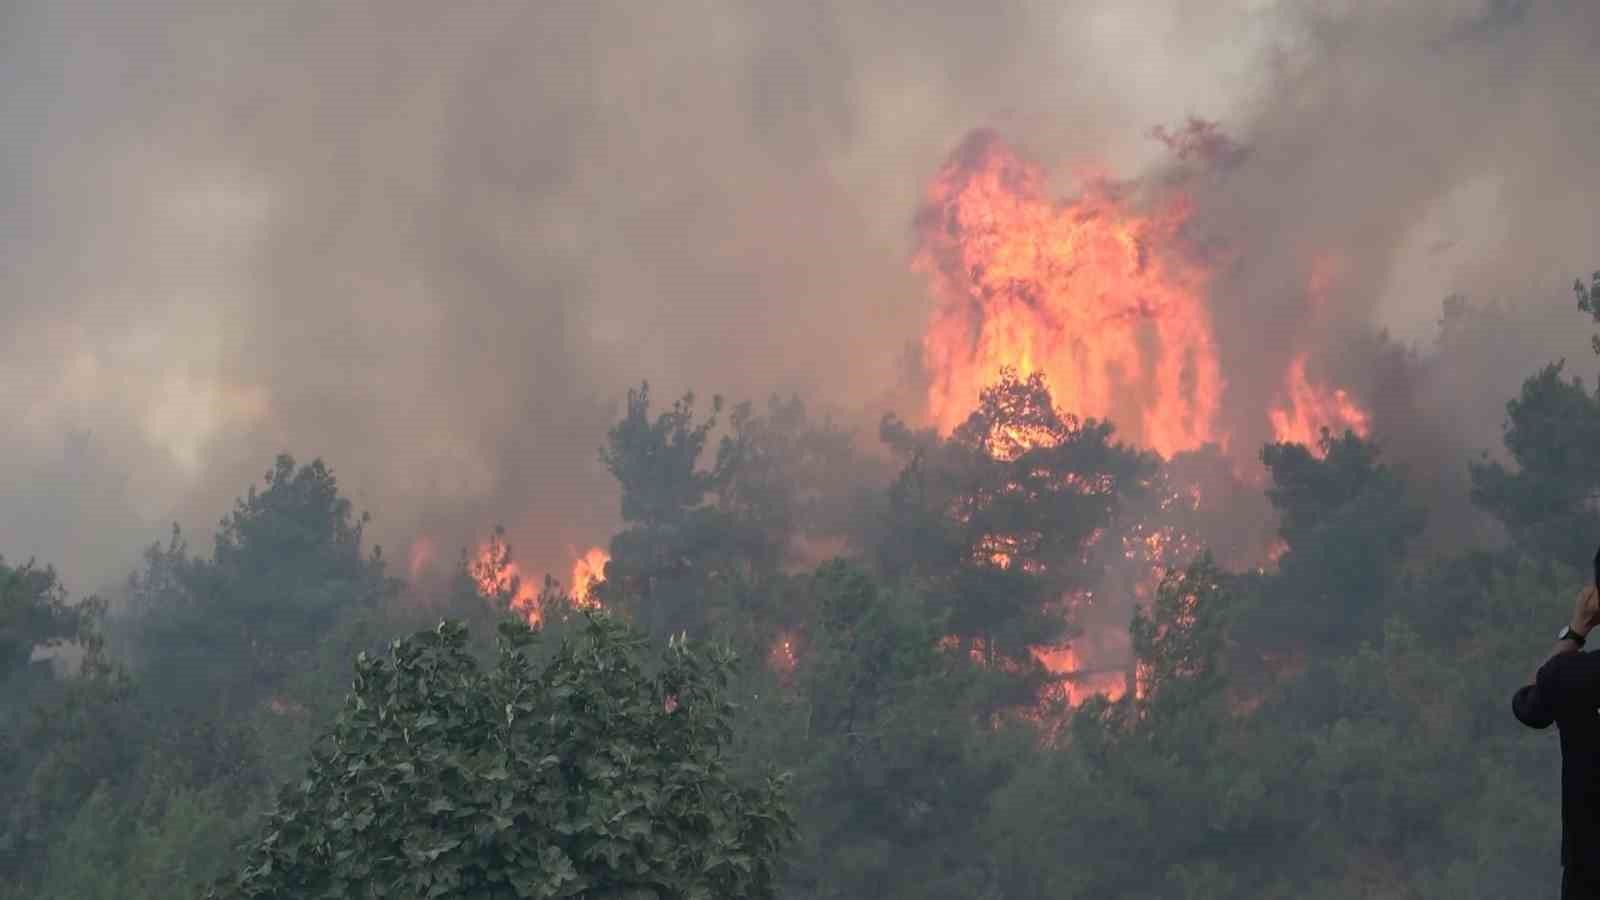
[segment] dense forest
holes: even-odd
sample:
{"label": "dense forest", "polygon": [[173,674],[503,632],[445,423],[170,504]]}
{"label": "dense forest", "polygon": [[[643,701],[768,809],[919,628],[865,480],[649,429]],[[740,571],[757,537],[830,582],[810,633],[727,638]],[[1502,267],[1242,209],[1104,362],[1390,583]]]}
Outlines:
{"label": "dense forest", "polygon": [[[1444,479],[1387,458],[1383,436],[1324,432],[1319,443],[1263,446],[1255,498],[1270,504],[1277,540],[1270,564],[1230,564],[1228,504],[1172,504],[1206,455],[1168,460],[1119,441],[1114,426],[1056,408],[1045,379],[1004,374],[948,436],[886,416],[873,441],[813,414],[798,400],[701,406],[692,395],[663,408],[644,385],[597,445],[619,488],[621,520],[603,578],[579,598],[547,577],[534,616],[512,605],[520,585],[491,571],[511,558],[499,535],[487,556],[464,552],[448,584],[407,585],[376,547],[328,463],[279,456],[200,548],[175,526],[113,598],[70,598],[58,573],[41,561],[5,559],[0,572],[0,897],[82,899],[222,896],[1014,898],[1499,898],[1552,893],[1558,874],[1558,748],[1553,733],[1529,733],[1511,718],[1508,701],[1564,618],[1600,529],[1600,394],[1555,363],[1530,375],[1506,408],[1503,454],[1434,460]],[[1033,649],[1070,646],[1108,608],[1123,618],[1128,656],[1107,689],[1081,690]],[[1436,485],[1457,482],[1496,532],[1480,545],[1422,538],[1449,507]]]}
{"label": "dense forest", "polygon": [[1600,542],[1600,247],[1596,0],[1050,0],[579,2],[392,0],[0,0],[0,900],[355,898],[1005,898],[1509,898],[1554,896],[1560,876],[1561,734],[1519,726],[1510,702],[1547,655]]}

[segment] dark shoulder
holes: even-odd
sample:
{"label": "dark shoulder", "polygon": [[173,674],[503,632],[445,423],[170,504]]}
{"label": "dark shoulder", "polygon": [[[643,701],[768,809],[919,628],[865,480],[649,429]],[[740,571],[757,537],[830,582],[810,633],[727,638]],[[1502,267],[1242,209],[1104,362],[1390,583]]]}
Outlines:
{"label": "dark shoulder", "polygon": [[1521,723],[1530,728],[1541,729],[1549,727],[1555,720],[1555,714],[1548,704],[1543,702],[1534,685],[1521,686],[1514,694],[1512,705],[1514,715]]}
{"label": "dark shoulder", "polygon": [[1545,663],[1544,667],[1562,671],[1575,671],[1600,670],[1600,652],[1580,651],[1556,654]]}
{"label": "dark shoulder", "polygon": [[1600,705],[1600,653],[1573,652],[1558,654],[1546,661],[1537,674],[1536,683],[1540,693],[1552,703],[1562,706],[1572,703]]}

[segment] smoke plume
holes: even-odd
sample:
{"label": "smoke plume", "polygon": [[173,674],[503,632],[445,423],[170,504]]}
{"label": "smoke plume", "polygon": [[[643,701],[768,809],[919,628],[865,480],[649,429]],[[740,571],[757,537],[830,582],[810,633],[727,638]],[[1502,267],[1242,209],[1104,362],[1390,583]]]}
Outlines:
{"label": "smoke plume", "polygon": [[[927,283],[910,268],[914,218],[928,180],[972,128],[992,128],[1071,189],[1072,174],[1090,169],[1150,185],[1172,176],[1173,142],[1190,116],[1218,123],[1228,158],[1183,177],[1196,202],[1193,242],[1219,254],[1212,308],[1229,390],[1267,406],[1294,340],[1316,346],[1312,370],[1373,403],[1377,437],[1417,449],[1451,471],[1497,441],[1501,405],[1532,367],[1562,354],[1588,367],[1587,341],[1566,286],[1600,262],[1592,205],[1600,175],[1588,155],[1600,134],[1592,64],[1600,37],[1600,9],[1579,0],[1148,3],[746,3],[284,2],[267,4],[67,0],[0,7],[0,198],[0,324],[0,553],[56,562],[79,592],[117,580],[172,519],[203,536],[279,450],[328,460],[393,557],[421,533],[458,547],[500,520],[533,570],[567,571],[575,548],[603,542],[616,522],[616,494],[595,453],[627,387],[647,378],[664,398],[689,389],[741,398],[791,392],[865,423],[892,407],[911,420],[928,416],[903,364],[933,308]],[[1501,303],[1501,340],[1436,342],[1442,300]],[[1320,306],[1306,304],[1307,276],[1319,264],[1337,271]]]}

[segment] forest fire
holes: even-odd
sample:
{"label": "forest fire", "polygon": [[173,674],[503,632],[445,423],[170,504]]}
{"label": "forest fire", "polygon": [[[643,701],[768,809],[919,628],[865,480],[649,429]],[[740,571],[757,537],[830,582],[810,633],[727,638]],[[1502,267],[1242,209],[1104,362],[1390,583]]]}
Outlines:
{"label": "forest fire", "polygon": [[[1181,191],[1169,185],[1135,198],[1135,184],[1083,178],[1070,198],[1051,197],[1044,168],[1024,159],[988,131],[969,135],[932,180],[917,218],[919,243],[913,266],[929,278],[936,303],[922,340],[929,417],[940,433],[950,433],[968,418],[982,389],[1006,377],[1042,375],[1058,407],[1067,414],[1110,421],[1123,439],[1167,458],[1211,446],[1234,459],[1235,479],[1257,480],[1251,447],[1230,448],[1230,430],[1315,446],[1323,428],[1369,436],[1369,415],[1347,391],[1312,380],[1305,349],[1291,355],[1278,400],[1268,408],[1224,409],[1227,372],[1214,330],[1212,296],[1214,273],[1186,238],[1192,207]],[[1159,509],[1145,510],[1109,564],[1107,593],[1146,603],[1169,568],[1185,564],[1205,541],[1193,531],[1200,505],[1199,486],[1179,479],[1164,486]],[[1079,641],[1081,646],[1035,647],[1030,651],[1058,680],[1051,690],[1074,706],[1095,693],[1118,698],[1127,691],[1125,652]],[[1312,319],[1321,314],[1343,270],[1342,258],[1324,253],[1312,260],[1302,301]],[[1007,461],[1050,441],[1009,424],[986,445],[992,456]],[[1000,533],[973,547],[976,558],[1003,570],[1029,561]],[[1257,358],[1244,372],[1280,364]],[[1094,605],[1080,597],[1074,608]]]}
{"label": "forest fire", "polygon": [[930,277],[939,302],[923,340],[930,414],[941,431],[948,431],[965,418],[980,390],[1008,366],[1022,375],[1045,372],[1062,407],[1077,415],[1112,420],[1131,440],[1167,456],[1223,439],[1216,420],[1224,382],[1204,292],[1209,274],[1178,250],[1178,232],[1188,216],[1182,197],[1149,215],[1135,211],[1118,183],[1091,179],[1076,198],[1058,203],[1048,199],[1044,170],[1024,160],[986,131],[969,137],[933,180],[918,218],[920,246],[914,265]]}
{"label": "forest fire", "polygon": [[604,578],[605,565],[611,560],[609,554],[601,547],[593,547],[576,559],[573,565],[571,580],[571,596],[575,605],[579,608],[598,608],[600,602],[591,595],[591,589]]}
{"label": "forest fire", "polygon": [[[1092,696],[1099,695],[1115,702],[1127,694],[1130,647],[1123,629],[1099,627],[1070,645],[1030,647],[1030,652],[1056,679],[1045,691],[1041,701],[1062,701],[1076,707]],[[1107,571],[1107,585],[1142,604],[1149,603],[1167,573],[1192,557],[1201,547],[1194,537],[1175,523],[1153,524],[1140,523],[1123,536],[1121,558]],[[1187,490],[1170,496],[1162,509],[1194,498]],[[1094,598],[1088,594],[1073,598],[1075,606],[1092,603]]]}
{"label": "forest fire", "polygon": [[[481,596],[505,600],[511,610],[519,612],[534,626],[540,625],[544,611],[540,608],[540,593],[533,579],[524,575],[521,566],[511,558],[511,551],[498,531],[482,543],[468,566],[468,573]],[[576,609],[599,608],[599,601],[592,595],[592,588],[604,578],[604,570],[610,556],[601,547],[593,547],[576,558],[573,564],[568,602]]]}
{"label": "forest fire", "polygon": [[1367,413],[1342,389],[1329,390],[1312,383],[1307,376],[1305,353],[1296,356],[1290,365],[1285,384],[1285,405],[1269,410],[1274,439],[1279,442],[1299,443],[1315,448],[1322,429],[1326,427],[1337,434],[1347,429],[1364,438],[1369,435],[1369,419]]}
{"label": "forest fire", "polygon": [[523,613],[532,625],[541,621],[533,579],[523,576],[519,565],[510,559],[509,549],[497,533],[481,545],[469,567],[469,573],[480,595],[485,597],[506,598],[510,608]]}
{"label": "forest fire", "polygon": [[[1226,367],[1216,344],[1210,294],[1213,273],[1186,244],[1182,233],[1192,214],[1184,194],[1166,189],[1160,202],[1133,203],[1133,186],[1103,178],[1083,179],[1074,197],[1052,200],[1043,168],[1022,158],[989,131],[969,135],[932,180],[917,218],[919,245],[913,266],[928,276],[937,301],[922,341],[929,415],[937,429],[947,433],[966,418],[981,389],[1007,369],[1045,375],[1060,406],[1070,414],[1112,421],[1127,440],[1167,457],[1211,443],[1228,448],[1230,426],[1266,419],[1276,440],[1315,444],[1322,428],[1368,435],[1369,415],[1347,391],[1317,384],[1307,376],[1307,353],[1297,352],[1287,368],[1282,399],[1274,408],[1223,412]],[[1340,257],[1322,253],[1311,262],[1304,301],[1308,314],[1322,314],[1345,265]]]}
{"label": "forest fire", "polygon": [[1033,648],[1032,653],[1046,669],[1062,678],[1045,691],[1048,699],[1063,700],[1071,706],[1078,706],[1090,697],[1098,695],[1115,702],[1126,695],[1127,672],[1118,668],[1095,668],[1086,664],[1072,647]]}

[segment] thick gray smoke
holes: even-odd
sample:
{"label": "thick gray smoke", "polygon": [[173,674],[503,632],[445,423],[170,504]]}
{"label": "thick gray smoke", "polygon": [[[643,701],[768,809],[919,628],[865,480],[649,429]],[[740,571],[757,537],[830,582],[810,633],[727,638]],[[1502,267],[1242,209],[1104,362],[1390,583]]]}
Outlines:
{"label": "thick gray smoke", "polygon": [[[1421,408],[1450,409],[1463,455],[1493,443],[1503,401],[1532,366],[1563,353],[1587,365],[1584,333],[1564,291],[1573,276],[1600,262],[1592,205],[1600,175],[1590,156],[1600,132],[1594,73],[1600,12],[1585,2],[1149,2],[864,4],[784,2],[636,4],[409,0],[249,3],[13,1],[0,6],[0,271],[0,554],[53,560],[81,592],[117,579],[174,518],[202,536],[279,449],[328,460],[395,557],[419,534],[435,534],[445,554],[501,519],[531,567],[565,571],[569,549],[605,541],[615,520],[615,494],[594,453],[626,387],[648,378],[664,399],[686,389],[741,398],[790,391],[870,421],[890,405],[914,419],[902,372],[930,300],[906,264],[921,185],[970,128],[989,125],[1054,169],[1095,161],[1134,177],[1166,152],[1148,133],[1193,115],[1215,120],[1250,152],[1244,163],[1198,186],[1209,229],[1242,256],[1229,270],[1216,324],[1223,340],[1273,347],[1273,334],[1309,327],[1332,333],[1375,322],[1428,349],[1445,295],[1506,301],[1520,338],[1491,358],[1441,358],[1414,392]],[[1300,311],[1307,260],[1330,250],[1345,263],[1331,315],[1309,324]],[[1266,390],[1246,373],[1229,377],[1239,391]]]}

